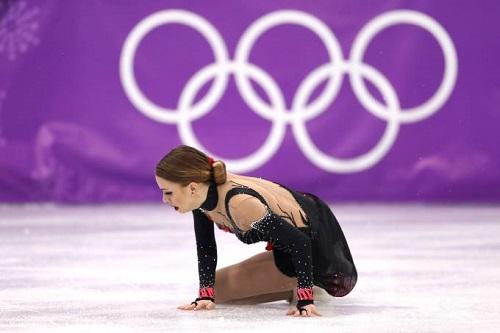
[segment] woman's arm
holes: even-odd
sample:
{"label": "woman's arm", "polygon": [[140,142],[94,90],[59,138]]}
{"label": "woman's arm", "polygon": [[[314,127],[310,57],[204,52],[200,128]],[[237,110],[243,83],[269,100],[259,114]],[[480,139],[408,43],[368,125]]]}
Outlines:
{"label": "woman's arm", "polygon": [[213,302],[215,298],[215,293],[214,289],[215,283],[215,274],[217,262],[217,250],[214,232],[214,223],[207,218],[205,214],[198,210],[194,210],[193,213],[196,242],[198,261],[198,269],[200,286],[199,287],[199,299],[211,299]]}
{"label": "woman's arm", "polygon": [[269,208],[263,205],[257,198],[246,195],[239,195],[230,200],[229,205],[230,214],[234,221],[241,230],[245,231],[250,229],[254,229],[262,234],[264,240],[269,241],[278,249],[286,253],[290,254],[296,272],[298,284],[297,293],[298,302],[297,307],[299,309],[309,304],[313,304],[313,277],[311,240],[306,235],[289,223],[269,210]]}

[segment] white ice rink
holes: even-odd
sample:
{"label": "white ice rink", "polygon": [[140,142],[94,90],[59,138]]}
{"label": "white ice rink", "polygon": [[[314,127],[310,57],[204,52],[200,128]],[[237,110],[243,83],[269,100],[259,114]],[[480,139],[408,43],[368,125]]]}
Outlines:
{"label": "white ice rink", "polygon": [[[214,311],[185,312],[176,309],[177,305],[191,301],[197,293],[197,262],[190,214],[180,215],[166,207],[158,205],[114,205],[78,207],[32,206],[5,206],[0,206],[0,332],[240,332],[378,332],[500,332],[500,207],[489,206],[341,205],[332,207],[344,230],[359,273],[358,283],[352,293],[344,298],[322,298],[316,301],[317,307],[324,316],[315,318],[292,318],[285,315],[289,305],[283,301],[252,306],[218,305]],[[239,242],[233,235],[216,230],[220,268],[264,250],[264,242],[250,246]]]}

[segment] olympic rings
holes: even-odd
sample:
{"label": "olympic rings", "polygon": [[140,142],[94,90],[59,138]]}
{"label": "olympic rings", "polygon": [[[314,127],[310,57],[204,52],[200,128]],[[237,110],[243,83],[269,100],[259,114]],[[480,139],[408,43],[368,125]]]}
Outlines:
{"label": "olympic rings", "polygon": [[[177,124],[181,141],[205,151],[216,158],[222,158],[204,148],[192,130],[191,122],[202,117],[213,109],[225,92],[230,74],[234,76],[237,88],[246,104],[257,114],[272,123],[271,130],[263,145],[254,152],[243,158],[229,160],[225,159],[228,166],[233,172],[249,172],[265,164],[279,148],[285,136],[287,123],[291,125],[294,136],[302,152],[313,164],[328,172],[349,173],[365,170],[375,165],[386,155],[395,141],[401,124],[421,121],[438,111],[448,99],[456,83],[458,68],[457,54],[452,40],[444,28],[432,18],[420,12],[408,10],[396,10],[384,13],[370,20],[361,30],[354,40],[349,60],[344,59],[339,42],[327,25],[312,15],[296,10],[279,10],[265,15],[253,22],[242,35],[236,47],[234,60],[230,60],[223,38],[212,24],[199,15],[183,10],[163,10],[145,17],[130,32],[123,45],[120,61],[120,77],[125,93],[133,105],[146,116],[156,121],[171,124]],[[363,56],[371,40],[381,31],[395,24],[412,24],[427,30],[437,41],[443,52],[445,67],[441,83],[437,90],[425,103],[405,110],[401,109],[399,99],[393,86],[379,71],[363,62]],[[184,24],[201,33],[207,40],[213,52],[215,61],[199,70],[189,79],[180,95],[176,109],[165,108],[150,101],[142,92],[136,81],[133,69],[135,53],[141,41],[146,35],[159,26],[173,23]],[[307,28],[317,35],[325,46],[330,62],[315,69],[303,79],[292,99],[291,108],[287,109],[284,94],[274,79],[263,69],[248,62],[253,45],[265,31],[283,24],[295,24]],[[353,158],[337,158],[320,151],[311,139],[306,127],[306,122],[322,114],[334,101],[341,87],[344,75],[349,75],[351,85],[355,95],[366,110],[378,118],[387,122],[386,130],[379,141],[370,151]],[[382,95],[385,105],[376,100],[365,87],[364,79],[370,81]],[[210,80],[214,81],[204,98],[194,104],[196,93]],[[258,83],[268,96],[269,102],[261,99],[252,86],[250,80]],[[308,102],[315,88],[327,79],[327,85],[315,100]]]}

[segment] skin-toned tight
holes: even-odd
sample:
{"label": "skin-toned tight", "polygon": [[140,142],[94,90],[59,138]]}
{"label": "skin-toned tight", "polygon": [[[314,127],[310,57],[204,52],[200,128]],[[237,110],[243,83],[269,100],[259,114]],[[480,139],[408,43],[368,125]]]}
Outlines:
{"label": "skin-toned tight", "polygon": [[217,270],[215,285],[217,303],[244,304],[253,304],[262,303],[280,300],[287,300],[291,298],[294,289],[297,285],[297,279],[285,275],[280,272],[275,265],[272,252],[268,251],[263,253],[258,254],[239,263]]}

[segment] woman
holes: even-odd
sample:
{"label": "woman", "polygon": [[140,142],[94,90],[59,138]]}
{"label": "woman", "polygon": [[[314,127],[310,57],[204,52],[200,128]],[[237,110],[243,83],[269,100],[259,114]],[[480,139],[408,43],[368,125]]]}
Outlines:
{"label": "woman", "polygon": [[[320,315],[314,304],[313,284],[323,288],[332,296],[341,297],[347,295],[353,288],[357,279],[357,273],[346,241],[339,224],[327,205],[312,194],[298,192],[266,180],[227,173],[223,161],[215,161],[195,148],[180,145],[168,153],[156,166],[156,181],[163,194],[163,201],[180,213],[193,212],[196,239],[200,288],[198,298],[189,304],[183,305],[178,309],[189,310],[214,309],[216,297],[218,302],[256,303],[287,299],[295,292],[298,300],[296,308],[290,309],[287,314],[295,316],[313,316]],[[217,251],[214,235],[214,223],[221,229],[234,233],[241,241],[249,244],[261,241],[268,241],[267,251],[242,262],[216,271]]]}

